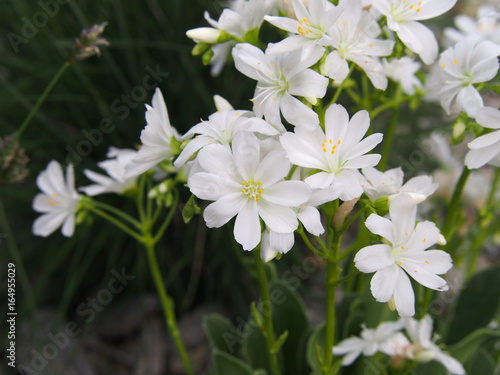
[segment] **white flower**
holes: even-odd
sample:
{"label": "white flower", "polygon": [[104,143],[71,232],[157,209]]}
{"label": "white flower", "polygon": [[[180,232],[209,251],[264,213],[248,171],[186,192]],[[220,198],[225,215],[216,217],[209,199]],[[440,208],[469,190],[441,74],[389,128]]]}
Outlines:
{"label": "white flower", "polygon": [[387,350],[389,344],[403,327],[402,322],[398,321],[396,322],[383,322],[375,329],[369,329],[363,325],[360,337],[351,337],[344,340],[337,344],[333,349],[333,354],[338,356],[345,355],[342,361],[342,366],[348,366],[354,362],[362,353],[365,356],[372,356],[379,351],[390,355],[393,353]]}
{"label": "white flower", "polygon": [[480,36],[482,40],[489,40],[500,45],[500,11],[492,5],[482,5],[478,7],[477,16],[477,20],[475,20],[470,16],[463,14],[456,16],[454,21],[458,30],[451,28],[447,28],[443,31],[446,37],[455,43],[466,37],[467,35],[476,34]]}
{"label": "white flower", "polygon": [[206,171],[193,174],[188,180],[188,185],[192,193],[201,199],[216,201],[205,208],[203,215],[208,227],[220,227],[228,222],[232,217],[236,216],[234,231],[236,241],[242,245],[244,250],[251,250],[259,244],[261,237],[261,218],[270,230],[277,233],[291,233],[297,229],[298,223],[296,212],[291,208],[299,206],[311,196],[311,189],[304,183],[300,181],[284,181],[284,177],[289,173],[290,164],[284,151],[271,151],[260,161],[260,146],[257,137],[251,132],[237,132],[233,138],[232,149],[227,145],[215,144],[206,146],[200,151],[197,159],[200,165]]}
{"label": "white flower", "polygon": [[328,44],[336,49],[327,56],[324,67],[325,74],[336,81],[341,82],[347,77],[349,70],[347,60],[352,61],[364,70],[374,86],[379,89],[385,90],[387,86],[387,78],[380,62],[377,56],[387,56],[391,54],[394,45],[394,41],[376,39],[381,30],[376,21],[370,13],[363,11],[362,5],[360,0],[341,0],[339,6],[344,10],[335,24],[328,31]]}
{"label": "white flower", "polygon": [[120,194],[132,187],[135,183],[136,177],[125,178],[125,168],[136,155],[137,151],[130,149],[119,149],[111,146],[106,156],[110,159],[98,163],[98,166],[107,172],[108,176],[103,175],[87,169],[83,173],[91,180],[96,183],[79,189],[89,196],[93,196],[105,193],[116,193]]}
{"label": "white flower", "polygon": [[415,224],[416,206],[410,196],[402,194],[391,201],[389,212],[390,220],[372,213],[365,222],[366,227],[373,233],[379,235],[384,238],[386,243],[373,245],[361,249],[354,258],[355,265],[361,272],[368,273],[376,272],[371,281],[371,291],[376,300],[380,302],[392,301],[400,316],[410,316],[415,313],[414,302],[414,293],[408,275],[424,286],[435,290],[444,291],[448,289],[446,281],[437,275],[446,273],[452,266],[451,256],[443,251],[439,250],[425,250],[438,242],[440,234],[439,230],[434,223],[427,221]]}
{"label": "white flower", "polygon": [[419,71],[421,64],[415,61],[411,57],[405,56],[400,59],[394,58],[390,62],[385,59],[382,62],[385,74],[394,81],[400,83],[404,93],[408,95],[413,95],[417,88],[421,89],[422,85],[421,81],[414,74]]}
{"label": "white flower", "polygon": [[137,176],[152,168],[161,162],[174,156],[179,152],[177,144],[180,140],[180,136],[175,129],[171,126],[166,105],[163,98],[161,91],[157,88],[152,99],[152,107],[146,104],[147,111],[145,116],[147,124],[141,133],[141,138],[142,145],[134,159],[127,165],[126,169],[125,178]]}
{"label": "white flower", "polygon": [[345,108],[335,103],[326,110],[325,119],[325,132],[318,125],[312,130],[295,127],[295,133],[285,133],[280,137],[280,141],[287,152],[289,158],[292,163],[299,166],[314,169],[320,171],[306,178],[305,182],[314,189],[327,187],[338,183],[342,189],[340,199],[347,201],[359,197],[363,192],[362,185],[362,176],[357,169],[376,165],[380,159],[379,154],[364,155],[382,141],[382,133],[373,134],[362,140],[369,127],[369,117],[367,111],[359,111],[349,121],[349,116]]}
{"label": "white flower", "polygon": [[412,178],[403,185],[403,172],[400,167],[383,172],[379,171],[372,167],[362,168],[362,172],[367,181],[363,186],[365,192],[372,202],[381,197],[387,196],[393,198],[401,193],[408,194],[413,198],[416,204],[420,203],[430,195],[434,193],[438,186],[437,184],[432,182],[431,176],[420,176]]}
{"label": "white flower", "polygon": [[268,262],[275,258],[279,252],[280,253],[285,254],[293,247],[294,243],[294,232],[286,233],[279,233],[269,230],[267,227],[262,234],[261,248],[260,251],[261,258],[264,262]]}
{"label": "white flower", "polygon": [[302,57],[311,54],[316,46],[321,45],[325,45],[323,39],[327,30],[335,23],[340,14],[339,10],[333,4],[326,0],[308,0],[307,8],[301,0],[292,0],[292,3],[296,19],[285,17],[266,16],[265,20],[277,27],[295,35],[290,36],[278,43],[269,45],[268,50],[269,53],[285,53],[300,49],[303,51]]}
{"label": "white flower", "polygon": [[284,131],[281,121],[280,112],[290,124],[310,129],[319,124],[319,117],[313,110],[293,96],[302,96],[312,103],[316,103],[317,98],[321,98],[325,95],[328,84],[328,79],[308,67],[317,62],[322,55],[322,51],[315,52],[303,60],[300,59],[301,52],[299,51],[278,55],[265,54],[258,48],[249,44],[238,44],[233,50],[233,55],[236,67],[240,72],[257,81],[253,102],[253,112],[259,117],[265,116],[266,120],[270,123]]}
{"label": "white flower", "polygon": [[33,202],[33,209],[44,214],[37,218],[33,224],[33,234],[45,237],[49,235],[62,225],[62,234],[67,237],[71,237],[74,233],[75,219],[75,215],[80,197],[75,189],[74,182],[74,169],[71,164],[67,166],[65,180],[61,165],[55,161],[51,161],[45,170],[40,173],[37,178],[37,184],[42,192],[36,195]]}
{"label": "white flower", "polygon": [[423,62],[427,64],[433,63],[438,54],[438,44],[434,33],[424,25],[417,21],[430,19],[438,16],[446,12],[454,6],[457,0],[372,0],[373,6],[381,13],[386,16],[388,28],[396,33],[401,41],[411,50],[420,56]]}
{"label": "white flower", "polygon": [[174,165],[177,169],[181,167],[199,150],[205,146],[212,143],[230,144],[235,134],[240,131],[249,131],[271,136],[279,134],[278,130],[262,119],[255,117],[252,112],[240,110],[225,109],[220,110],[209,116],[208,121],[204,121],[192,127],[181,139],[185,140],[190,138],[197,134],[196,137],[189,142],[182,151],[178,158],[175,160]]}
{"label": "white flower", "polygon": [[470,35],[456,44],[443,52],[439,62],[442,69],[438,83],[441,87],[439,91],[440,101],[442,106],[449,115],[453,101],[458,109],[466,112],[469,116],[474,117],[478,109],[483,106],[483,101],[481,96],[473,84],[488,81],[494,78],[497,74],[499,67],[497,56],[500,56],[500,46],[488,41],[481,41],[477,35]]}
{"label": "white flower", "polygon": [[434,360],[442,363],[451,375],[465,375],[465,370],[461,363],[454,358],[442,351],[440,347],[435,344],[432,340],[433,324],[432,318],[427,314],[420,322],[414,319],[409,317],[401,319],[405,327],[406,332],[410,338],[412,343],[406,348],[405,353],[407,357],[419,362],[427,362],[431,360]]}
{"label": "white flower", "polygon": [[465,163],[469,169],[477,169],[489,162],[495,166],[500,167],[497,156],[500,154],[500,111],[490,107],[482,107],[477,111],[476,120],[479,124],[486,128],[495,129],[495,131],[485,134],[468,143],[470,150],[467,154],[465,159]]}

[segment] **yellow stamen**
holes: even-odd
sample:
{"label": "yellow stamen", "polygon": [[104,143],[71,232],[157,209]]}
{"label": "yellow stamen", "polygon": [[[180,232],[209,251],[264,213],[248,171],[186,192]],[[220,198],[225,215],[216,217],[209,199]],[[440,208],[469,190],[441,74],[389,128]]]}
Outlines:
{"label": "yellow stamen", "polygon": [[458,59],[454,59],[453,61],[454,65],[458,65],[459,64],[457,60]]}

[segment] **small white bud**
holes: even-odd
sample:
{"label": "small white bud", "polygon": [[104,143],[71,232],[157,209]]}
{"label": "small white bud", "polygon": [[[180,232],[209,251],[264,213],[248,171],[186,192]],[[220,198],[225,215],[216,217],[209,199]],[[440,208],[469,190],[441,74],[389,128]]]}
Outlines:
{"label": "small white bud", "polygon": [[217,29],[213,28],[205,27],[201,27],[199,28],[191,29],[186,32],[187,37],[199,43],[204,43],[213,44],[217,43],[221,35],[221,31]]}

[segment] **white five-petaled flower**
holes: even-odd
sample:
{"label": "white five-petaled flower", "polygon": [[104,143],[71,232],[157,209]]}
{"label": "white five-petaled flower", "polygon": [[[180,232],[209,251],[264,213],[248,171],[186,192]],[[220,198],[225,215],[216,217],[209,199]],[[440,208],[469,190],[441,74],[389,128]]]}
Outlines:
{"label": "white five-petaled flower", "polygon": [[470,149],[465,158],[465,164],[470,169],[476,169],[481,167],[487,163],[500,167],[500,161],[498,157],[500,154],[500,110],[489,107],[482,107],[477,111],[476,120],[480,125],[486,128],[495,129],[494,131],[483,135],[477,138],[467,145]]}
{"label": "white five-petaled flower", "polygon": [[55,161],[51,161],[45,170],[40,173],[37,178],[37,184],[42,192],[36,195],[33,202],[33,209],[44,214],[37,218],[33,224],[33,234],[45,237],[49,235],[62,225],[62,234],[67,237],[71,237],[74,233],[75,219],[75,215],[80,197],[75,189],[74,182],[74,169],[71,164],[67,166],[65,179],[61,165]]}
{"label": "white five-petaled flower", "polygon": [[175,156],[179,151],[177,143],[181,140],[177,130],[171,126],[166,105],[161,92],[157,87],[152,99],[152,106],[146,105],[147,110],[145,116],[147,123],[146,127],[142,130],[140,138],[142,145],[134,159],[127,165],[126,169],[125,178],[137,176],[143,173],[157,165],[163,161]]}
{"label": "white five-petaled flower", "polygon": [[394,58],[390,62],[385,59],[382,62],[385,74],[394,81],[399,82],[404,93],[408,95],[413,95],[417,88],[422,88],[422,83],[414,74],[419,71],[421,64],[415,61],[411,57],[405,56],[400,59]]}
{"label": "white five-petaled flower", "polygon": [[135,183],[136,177],[125,178],[125,168],[136,155],[137,151],[130,149],[119,149],[111,146],[106,156],[110,159],[98,163],[98,166],[107,172],[108,176],[103,175],[87,169],[83,173],[96,184],[83,187],[79,189],[89,196],[93,196],[105,193],[116,193],[120,194],[132,187]]}
{"label": "white five-petaled flower", "polygon": [[418,362],[427,362],[433,360],[442,363],[451,375],[465,375],[465,369],[459,361],[447,354],[443,352],[441,348],[433,342],[432,338],[433,328],[433,323],[432,319],[428,314],[420,321],[418,321],[409,317],[402,318],[401,320],[410,339],[409,345],[403,350],[407,357]]}
{"label": "white five-petaled flower", "polygon": [[383,172],[379,171],[372,167],[362,168],[362,172],[366,180],[363,184],[364,191],[372,202],[379,198],[386,196],[393,198],[400,194],[409,194],[417,204],[421,202],[436,191],[438,184],[432,182],[432,177],[428,176],[420,176],[414,177],[409,180],[403,185],[403,181],[404,173],[400,167]]}
{"label": "white five-petaled flower", "polygon": [[481,96],[473,84],[489,81],[496,76],[499,68],[499,64],[497,58],[500,54],[500,46],[488,41],[481,41],[477,35],[471,35],[457,43],[454,47],[450,47],[442,53],[439,61],[441,69],[439,82],[440,88],[439,92],[441,105],[449,115],[453,101],[458,109],[466,112],[469,116],[474,117],[478,109],[483,106],[483,101]]}
{"label": "white five-petaled flower", "polygon": [[417,21],[430,19],[438,16],[450,10],[458,0],[372,0],[373,6],[381,13],[386,16],[388,28],[396,33],[401,41],[411,50],[420,56],[423,62],[427,64],[432,64],[435,60],[438,54],[438,44],[434,33],[424,25]]}
{"label": "white five-petaled flower", "polygon": [[477,34],[484,40],[489,40],[500,45],[500,9],[490,5],[482,5],[478,7],[477,14],[477,21],[468,15],[464,14],[460,14],[456,16],[454,22],[458,30],[451,28],[447,28],[443,31],[446,37],[455,43],[459,41],[468,35]]}
{"label": "white five-petaled flower", "polygon": [[318,50],[301,60],[301,51],[297,51],[278,55],[265,54],[258,48],[249,44],[239,44],[232,50],[236,68],[245,75],[257,81],[253,102],[253,112],[259,117],[264,116],[268,122],[277,127],[283,132],[285,130],[281,122],[280,111],[290,124],[310,129],[319,124],[319,117],[313,110],[293,96],[302,96],[312,103],[316,103],[317,98],[321,98],[325,95],[328,84],[327,78],[308,68],[319,60],[322,55],[322,51]]}
{"label": "white five-petaled flower", "polygon": [[369,117],[368,112],[364,110],[357,113],[349,120],[349,116],[345,108],[335,103],[327,109],[325,116],[325,132],[318,125],[312,130],[295,127],[295,133],[287,132],[280,137],[280,141],[286,151],[291,162],[296,165],[320,171],[306,178],[305,182],[314,189],[321,189],[338,183],[342,189],[340,199],[347,201],[358,197],[363,193],[362,184],[362,176],[358,169],[376,165],[380,159],[380,155],[376,154],[364,155],[382,141],[382,133],[373,134],[362,140],[369,127]]}
{"label": "white five-petaled flower", "polygon": [[424,286],[439,291],[444,291],[448,289],[446,281],[437,275],[446,273],[452,266],[451,257],[446,252],[439,250],[425,250],[439,242],[440,232],[434,223],[427,221],[416,224],[416,206],[412,197],[402,194],[392,200],[389,211],[391,220],[372,213],[365,222],[366,227],[373,233],[379,235],[385,239],[387,243],[368,246],[360,250],[354,258],[355,265],[362,273],[375,273],[371,280],[371,291],[376,300],[380,302],[391,302],[401,316],[412,316],[415,312],[415,298],[411,283],[408,275]]}
{"label": "white five-petaled flower", "polygon": [[268,49],[268,53],[281,53],[290,52],[301,48],[304,56],[311,54],[318,45],[324,45],[324,37],[326,32],[335,22],[340,14],[337,8],[330,2],[326,0],[309,0],[307,6],[300,0],[292,0],[293,7],[296,19],[287,17],[266,16],[265,20],[277,27],[296,35],[292,35],[275,44],[271,44]]}
{"label": "white five-petaled flower", "polygon": [[188,180],[188,185],[192,193],[201,199],[215,201],[205,208],[203,215],[208,227],[220,227],[228,222],[232,217],[236,216],[234,228],[235,239],[246,250],[252,250],[258,245],[261,239],[261,218],[269,230],[279,233],[291,233],[297,229],[298,225],[297,215],[292,207],[297,207],[309,199],[312,190],[302,181],[284,181],[285,176],[289,173],[290,164],[284,151],[279,150],[269,152],[261,161],[259,139],[251,132],[239,132],[233,137],[232,150],[228,145],[216,144],[206,146],[199,152],[197,160],[204,171],[193,174]]}
{"label": "white five-petaled flower", "polygon": [[271,136],[279,134],[278,130],[262,119],[255,117],[252,112],[248,111],[228,109],[224,109],[216,112],[209,116],[208,121],[204,121],[192,127],[182,138],[184,140],[188,139],[197,134],[186,146],[175,161],[174,165],[177,169],[181,167],[199,150],[205,146],[212,143],[230,144],[235,134],[240,131],[249,131]]}
{"label": "white five-petaled flower", "polygon": [[365,356],[372,356],[380,351],[391,356],[392,352],[389,349],[389,343],[399,332],[403,328],[403,324],[399,320],[394,322],[384,322],[374,329],[370,329],[363,325],[360,337],[352,337],[345,339],[337,344],[333,349],[333,354],[339,356],[344,355],[342,362],[342,366],[348,366],[354,362],[362,353]]}
{"label": "white five-petaled flower", "polygon": [[391,55],[395,41],[375,39],[382,32],[377,22],[369,12],[363,10],[361,0],[341,0],[339,6],[342,11],[339,18],[328,30],[327,44],[334,47],[334,51],[329,54],[325,61],[324,68],[325,74],[336,81],[341,82],[346,78],[349,72],[349,67],[347,61],[351,61],[361,67],[376,88],[385,90],[387,86],[387,78],[378,57]]}

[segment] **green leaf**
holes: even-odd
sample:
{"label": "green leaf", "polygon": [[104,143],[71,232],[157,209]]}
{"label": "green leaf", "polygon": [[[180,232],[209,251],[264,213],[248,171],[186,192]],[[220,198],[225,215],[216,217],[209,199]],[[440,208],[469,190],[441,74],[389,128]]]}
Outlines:
{"label": "green leaf", "polygon": [[270,372],[269,356],[267,346],[267,342],[261,330],[257,327],[256,323],[251,320],[249,323],[249,327],[253,329],[251,332],[243,342],[242,353],[246,360],[253,368],[260,369],[265,369]]}
{"label": "green leaf", "polygon": [[484,347],[487,342],[493,339],[499,341],[500,339],[500,331],[487,328],[483,328],[475,331],[454,345],[449,347],[447,349],[453,357],[459,359],[462,363],[466,363],[472,360],[479,348]]}
{"label": "green leaf", "polygon": [[235,328],[230,321],[221,315],[217,314],[209,314],[203,318],[203,326],[212,350],[218,350],[229,354],[236,355],[241,352],[241,346],[243,339],[237,332]]}
{"label": "green leaf", "polygon": [[182,215],[183,219],[186,224],[191,220],[194,215],[202,213],[201,212],[201,208],[195,203],[195,199],[194,195],[191,195],[191,196],[185,205],[182,211]]}
{"label": "green leaf", "polygon": [[251,375],[255,374],[251,367],[245,363],[241,360],[225,352],[214,349],[212,359],[213,357],[213,368],[214,374],[219,375]]}
{"label": "green leaf", "polygon": [[314,329],[308,339],[306,353],[307,361],[312,370],[311,375],[318,375],[322,374],[321,367],[321,361],[323,357],[322,349],[325,344],[325,324],[321,324]]}
{"label": "green leaf", "polygon": [[306,359],[304,355],[306,348],[306,338],[310,328],[309,322],[304,305],[300,297],[290,285],[283,281],[277,280],[270,283],[270,295],[273,306],[273,320],[274,330],[276,335],[282,335],[286,330],[288,333],[286,340],[281,348],[281,352],[283,356],[283,374],[290,375],[303,375],[309,371]]}
{"label": "green leaf", "polygon": [[282,335],[275,341],[273,346],[270,348],[271,353],[278,353],[281,348],[285,342],[288,336],[288,331],[284,331]]}
{"label": "green leaf", "polygon": [[455,344],[465,337],[478,329],[485,327],[492,321],[498,309],[500,300],[500,266],[496,266],[484,270],[474,275],[465,286],[458,299],[454,310],[454,314],[450,324],[446,341],[447,345]]}
{"label": "green leaf", "polygon": [[484,348],[480,348],[476,353],[475,357],[471,364],[466,367],[466,374],[494,374],[495,368],[495,361],[491,354],[486,350]]}

